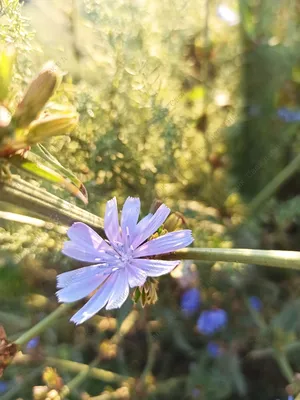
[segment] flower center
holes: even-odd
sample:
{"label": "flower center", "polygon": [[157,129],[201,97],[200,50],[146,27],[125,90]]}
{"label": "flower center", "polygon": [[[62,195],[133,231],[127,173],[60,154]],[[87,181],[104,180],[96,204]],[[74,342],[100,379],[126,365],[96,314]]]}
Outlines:
{"label": "flower center", "polygon": [[132,255],[130,254],[124,253],[120,255],[120,257],[121,261],[125,264],[130,262],[132,259]]}

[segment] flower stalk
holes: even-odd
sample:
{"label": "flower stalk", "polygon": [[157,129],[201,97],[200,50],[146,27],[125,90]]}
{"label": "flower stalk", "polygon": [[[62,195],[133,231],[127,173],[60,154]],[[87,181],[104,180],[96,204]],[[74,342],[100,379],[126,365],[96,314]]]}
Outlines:
{"label": "flower stalk", "polygon": [[265,266],[276,267],[300,270],[300,252],[290,251],[268,250],[242,249],[204,248],[186,248],[165,256],[164,259],[170,260],[179,259],[196,260],[212,262],[227,262],[251,264],[255,264]]}
{"label": "flower stalk", "polygon": [[47,328],[53,325],[56,320],[63,315],[72,307],[72,303],[68,303],[70,304],[65,304],[61,305],[54,311],[34,326],[30,329],[21,335],[15,342],[16,345],[23,346],[33,338],[37,336]]}

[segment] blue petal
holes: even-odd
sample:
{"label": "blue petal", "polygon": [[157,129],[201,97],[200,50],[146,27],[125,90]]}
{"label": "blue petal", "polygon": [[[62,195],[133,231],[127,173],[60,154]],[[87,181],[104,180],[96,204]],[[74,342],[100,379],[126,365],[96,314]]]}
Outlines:
{"label": "blue petal", "polygon": [[119,241],[120,239],[120,229],[118,217],[118,211],[116,198],[114,196],[114,198],[108,201],[106,207],[105,215],[104,220],[104,229],[106,234],[108,238],[112,243],[115,241]]}
{"label": "blue petal", "polygon": [[121,217],[121,221],[122,237],[124,242],[124,237],[127,233],[127,229],[128,231],[132,241],[133,235],[136,229],[137,223],[139,217],[140,211],[140,199],[138,198],[128,197],[124,204],[122,211]]}
{"label": "blue petal", "polygon": [[121,307],[127,298],[129,294],[129,288],[127,272],[124,268],[123,270],[118,271],[116,274],[116,279],[111,292],[106,308],[108,310]]}
{"label": "blue petal", "polygon": [[140,220],[136,226],[136,228],[134,234],[134,238],[136,237],[143,232],[143,231],[147,226],[149,222],[153,216],[153,215],[154,214],[150,213]]}
{"label": "blue petal", "polygon": [[180,230],[178,231],[171,232],[157,238],[149,241],[145,243],[137,249],[135,250],[133,254],[135,258],[140,257],[144,257],[169,253],[185,247],[192,243],[194,239],[193,239],[191,230]]}
{"label": "blue petal", "polygon": [[109,245],[92,229],[84,223],[76,222],[68,230],[67,234],[71,241],[82,247],[90,247],[96,250],[103,248],[109,248]]}
{"label": "blue petal", "polygon": [[128,272],[128,282],[131,288],[139,286],[142,286],[145,282],[147,278],[147,276],[146,272],[139,268],[140,267],[135,266],[130,263],[126,268],[127,268]]}
{"label": "blue petal", "polygon": [[93,316],[99,311],[106,305],[109,298],[113,289],[117,277],[115,272],[114,274],[110,275],[108,279],[86,304],[70,319],[76,324],[80,324],[84,322]]}
{"label": "blue petal", "polygon": [[57,287],[58,289],[66,287],[74,283],[78,283],[84,281],[82,280],[90,279],[98,275],[108,275],[113,272],[116,268],[121,267],[121,265],[114,262],[112,263],[102,264],[98,264],[81,268],[74,270],[62,273],[57,276]]}
{"label": "blue petal", "polygon": [[139,234],[136,234],[135,238],[132,244],[133,249],[135,249],[142,243],[149,238],[152,234],[156,232],[158,228],[162,225],[168,216],[170,212],[170,209],[163,204],[162,204],[155,213],[149,220],[146,225],[143,229]]}
{"label": "blue petal", "polygon": [[117,255],[111,247],[109,255],[107,250],[96,250],[90,247],[85,247],[71,241],[66,241],[64,245],[62,253],[67,256],[80,261],[92,263],[97,263],[110,261],[117,260]]}
{"label": "blue petal", "polygon": [[201,300],[200,295],[200,291],[196,288],[192,288],[190,289],[185,291],[182,296],[181,299],[181,307],[182,311],[186,314],[191,314],[196,311],[199,308]]}
{"label": "blue petal", "polygon": [[134,259],[130,264],[131,266],[135,268],[140,269],[146,273],[148,277],[157,277],[166,274],[170,273],[180,262],[181,261],[169,261],[161,260],[141,259]]}
{"label": "blue petal", "polygon": [[72,284],[56,292],[57,297],[59,302],[70,303],[81,299],[89,295],[101,285],[108,277],[107,275],[104,275],[96,275],[91,278],[78,282]]}

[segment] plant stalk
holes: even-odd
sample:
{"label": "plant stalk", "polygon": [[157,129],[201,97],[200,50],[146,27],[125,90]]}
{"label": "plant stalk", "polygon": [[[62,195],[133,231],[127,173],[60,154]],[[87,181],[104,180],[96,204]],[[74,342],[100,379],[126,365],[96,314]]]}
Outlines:
{"label": "plant stalk", "polygon": [[33,338],[37,336],[47,328],[53,324],[58,318],[64,314],[71,308],[73,304],[71,303],[67,303],[69,304],[63,304],[61,305],[54,311],[38,323],[30,329],[21,335],[14,343],[20,346],[21,346],[27,343]]}
{"label": "plant stalk", "polygon": [[186,248],[167,255],[159,257],[169,260],[177,260],[181,259],[190,260],[198,260],[212,262],[227,262],[251,264],[255,264],[265,266],[293,269],[300,270],[300,252],[290,251],[268,250],[242,249],[203,248]]}

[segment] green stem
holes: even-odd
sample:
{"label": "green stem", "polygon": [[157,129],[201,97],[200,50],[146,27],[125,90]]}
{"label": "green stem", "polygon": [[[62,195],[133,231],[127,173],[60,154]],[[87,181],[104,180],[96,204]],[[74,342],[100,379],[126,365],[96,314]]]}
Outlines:
{"label": "green stem", "polygon": [[[274,355],[275,350],[273,348],[269,347],[264,349],[254,350],[249,353],[249,357],[254,359],[257,358],[266,357]],[[283,347],[283,351],[286,353],[289,353],[297,351],[300,349],[300,341],[296,341],[296,342],[291,343]]]}
{"label": "green stem", "polygon": [[81,372],[66,385],[63,387],[59,395],[60,399],[64,399],[67,395],[71,393],[71,391],[78,387],[87,377],[90,373],[91,369],[96,366],[99,362],[99,357],[98,357],[90,364],[89,365],[87,369],[86,369]]}
{"label": "green stem", "polygon": [[22,382],[18,384],[15,384],[8,392],[3,395],[2,394],[1,400],[15,400],[17,397],[18,392],[22,391],[23,387],[25,389],[30,382],[31,382],[41,374],[41,367],[38,367],[28,374]]}
{"label": "green stem", "polygon": [[283,374],[289,383],[292,383],[294,379],[294,373],[284,352],[276,350],[274,353],[274,356]]}
{"label": "green stem", "polygon": [[64,314],[72,307],[72,303],[67,303],[69,304],[63,304],[61,305],[54,311],[46,317],[33,327],[20,336],[14,343],[20,346],[21,346],[27,343],[28,343],[28,341],[37,336],[47,328],[53,324],[60,316]]}
{"label": "green stem", "polygon": [[245,298],[245,302],[250,313],[254,321],[258,327],[260,329],[261,333],[266,332],[267,328],[267,325],[265,321],[259,312],[254,309],[251,305],[249,300]]}
{"label": "green stem", "polygon": [[252,215],[258,212],[266,202],[266,201],[270,199],[285,182],[293,175],[299,170],[300,166],[300,154],[294,158],[291,163],[286,166],[273,180],[267,184],[264,188],[251,202],[249,206],[249,214]]}
{"label": "green stem", "polygon": [[28,215],[23,215],[9,212],[1,211],[0,212],[0,219],[4,219],[4,220],[17,222],[26,224],[31,225],[36,227],[58,232],[60,234],[66,234],[68,227],[62,226],[58,226],[52,223],[39,219],[27,216]]}
{"label": "green stem", "polygon": [[120,383],[125,380],[129,378],[128,376],[121,375],[108,371],[98,368],[92,367],[91,369],[89,365],[77,362],[50,357],[47,357],[45,360],[47,364],[72,372],[78,373],[87,372],[90,377],[106,382],[111,383],[115,382]]}
{"label": "green stem", "polygon": [[221,262],[228,262],[252,264],[292,269],[300,270],[300,252],[289,251],[269,250],[239,249],[205,248],[186,248],[160,258],[162,258],[169,260],[183,259],[198,260],[212,262],[220,261]]}
{"label": "green stem", "polygon": [[1,201],[20,207],[37,214],[58,224],[66,225],[70,225],[74,222],[82,222],[87,224],[96,230],[100,233],[103,233],[103,220],[100,218],[50,193],[43,189],[29,183],[23,180],[16,175],[12,175],[11,178],[0,182],[0,197]]}
{"label": "green stem", "polygon": [[[80,385],[88,376],[92,376],[93,373],[95,373],[95,369],[99,374],[99,369],[93,368],[98,364],[100,360],[100,356],[97,356],[95,360],[80,372],[79,372],[77,376],[73,379],[66,385],[65,385],[60,393],[60,398],[62,399],[66,397],[69,393]],[[131,330],[138,318],[139,313],[134,309],[125,319],[122,323],[117,333],[112,337],[111,342],[119,346],[121,342],[126,334]],[[102,374],[106,372],[109,371],[102,371]]]}

